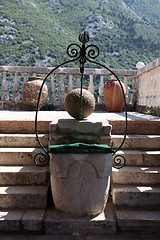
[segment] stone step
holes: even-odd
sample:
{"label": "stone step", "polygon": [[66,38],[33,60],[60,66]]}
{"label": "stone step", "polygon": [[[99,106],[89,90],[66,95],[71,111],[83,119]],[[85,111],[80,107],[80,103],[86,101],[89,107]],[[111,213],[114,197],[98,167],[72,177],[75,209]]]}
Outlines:
{"label": "stone step", "polygon": [[[159,232],[160,222],[160,210],[151,210],[145,209],[147,210],[135,209],[127,208],[129,209],[124,209],[120,208],[122,209],[116,209],[116,214],[119,230],[120,228],[121,232],[126,231],[134,231],[132,230],[143,232],[150,232],[154,231],[155,232]],[[152,238],[158,240],[159,238],[157,234],[157,238]],[[151,238],[155,235],[153,235],[149,237]]]}
{"label": "stone step", "polygon": [[0,148],[0,166],[20,166],[35,165],[33,159],[36,154],[43,151],[39,148]]}
{"label": "stone step", "polygon": [[[31,233],[31,232],[44,234],[49,235],[47,234],[53,235],[58,234],[63,235],[61,234],[66,234],[71,237],[67,239],[72,239],[72,234],[76,234],[74,239],[81,235],[87,234],[92,234],[96,235],[101,234],[111,234],[116,233],[116,225],[113,211],[109,203],[105,211],[106,212],[94,217],[75,217],[61,213],[54,208],[48,209],[45,211],[40,209],[28,210],[20,209],[22,210],[15,210],[5,209],[0,211],[0,231],[1,233],[5,232],[10,233],[8,232],[25,233]],[[51,238],[54,239],[54,237]]]}
{"label": "stone step", "polygon": [[153,167],[160,167],[160,151],[156,151],[134,150],[120,150],[113,156],[115,156],[119,154],[124,156],[126,160],[126,166],[130,166]]}
{"label": "stone step", "polygon": [[0,210],[0,232],[7,233],[22,233],[24,230],[25,234],[28,230],[28,232],[33,232],[38,233],[42,231],[43,225],[42,227],[43,221],[43,219],[45,214],[45,210],[43,209],[36,209],[32,210],[20,209],[22,210],[16,209],[13,210],[11,209]]}
{"label": "stone step", "polygon": [[35,166],[0,166],[0,186],[11,185],[47,185],[48,187],[49,181],[49,168],[47,167],[42,168]]}
{"label": "stone step", "polygon": [[[28,111],[19,111],[17,115],[17,111],[1,111],[0,122],[0,133],[10,133],[19,134],[26,133],[30,134],[35,133],[35,111],[30,112]],[[128,134],[152,134],[157,135],[155,134],[160,134],[160,129],[159,127],[160,121],[159,117],[151,116],[134,112],[128,112]],[[89,116],[89,119],[99,121],[106,121],[106,118],[112,126],[112,134],[124,134],[125,130],[125,118],[124,113],[95,112]],[[49,133],[49,125],[52,121],[56,122],[60,119],[69,119],[71,118],[66,111],[40,111],[38,114],[38,132],[43,134],[44,133]]]}
{"label": "stone step", "polygon": [[144,185],[159,185],[160,187],[160,167],[137,167],[131,166],[133,167],[127,166],[124,167],[120,169],[118,169],[112,168],[112,183],[115,184],[119,184]]}
{"label": "stone step", "polygon": [[2,186],[4,187],[0,187],[0,209],[26,209],[24,208],[31,209],[45,209],[47,204],[47,199],[48,187],[46,186]]}
{"label": "stone step", "polygon": [[[127,135],[127,136],[123,145],[121,148],[121,149],[132,150],[160,150],[160,135]],[[114,149],[118,148],[122,141],[124,136],[122,135],[113,135],[111,136],[112,142],[112,148]]]}
{"label": "stone step", "polygon": [[[155,150],[159,150],[160,142],[160,135],[127,135],[125,142],[122,147],[121,149],[137,149],[135,150],[142,149],[148,150],[150,149]],[[0,134],[0,147],[21,147],[19,148],[26,147],[39,147],[35,134]],[[112,135],[112,148],[115,149],[119,146],[123,139],[123,135]],[[39,138],[41,142],[44,147],[48,147],[49,138],[49,134],[38,134]]]}
{"label": "stone step", "polygon": [[154,208],[159,208],[160,206],[160,187],[154,186],[138,186],[140,185],[135,186],[123,185],[125,186],[119,185],[115,186],[113,186],[112,193],[113,202],[116,206],[140,208],[149,208],[147,209]]}
{"label": "stone step", "polygon": [[[157,116],[157,119],[145,119],[146,118],[147,118],[145,114],[142,116],[144,117],[144,120],[136,118],[132,120],[133,119],[129,119],[129,113],[128,115],[128,121],[127,134],[131,134],[131,135],[135,134],[144,135],[160,135],[160,130],[159,126],[160,122],[160,120]],[[112,134],[121,135],[119,134],[124,134],[125,130],[125,121],[123,120],[116,119],[114,120],[109,120],[109,122],[112,126]]]}
{"label": "stone step", "polygon": [[[25,147],[39,147],[39,145],[37,141],[36,136],[35,134],[0,134],[0,147],[4,148],[4,147],[8,148],[9,147],[16,147],[20,148]],[[49,135],[47,134],[40,134],[38,135],[41,142],[44,147],[48,147]]]}
{"label": "stone step", "polygon": [[[33,115],[33,120],[26,120],[24,119],[20,120],[14,119],[4,120],[0,120],[0,133],[5,134],[23,134],[21,133],[28,134],[35,134],[35,122],[34,117]],[[39,134],[48,134],[49,132],[49,125],[52,121],[53,120],[49,120],[43,121],[45,120],[42,120],[38,121],[38,130]]]}
{"label": "stone step", "polygon": [[[87,239],[112,239],[116,240],[133,239],[142,239],[140,236],[138,237],[134,235],[134,231],[143,233],[143,239],[151,239],[158,240],[159,238],[158,231],[159,233],[160,219],[160,211],[151,210],[147,211],[146,210],[120,209],[116,209],[114,214],[111,211],[107,213],[105,217],[101,216],[92,219],[88,218],[75,218],[67,217],[60,213],[55,210],[50,209],[46,211],[41,209],[27,210],[22,209],[20,210],[14,210],[6,209],[0,211],[0,229],[1,235],[5,233],[12,233],[11,238],[8,236],[1,239],[12,239],[14,233],[18,234],[21,233],[25,234],[27,240],[27,234],[39,234],[33,236],[33,239],[86,239],[83,234],[87,234]],[[117,236],[116,232],[118,230],[122,233],[126,231],[127,235]],[[18,235],[16,239],[24,239],[24,236]],[[68,238],[62,237],[67,234]],[[116,214],[116,219],[112,216]],[[89,234],[93,236],[88,238]],[[150,236],[146,238],[146,234]],[[130,230],[132,232],[128,234]]]}
{"label": "stone step", "polygon": [[[39,148],[0,148],[0,166],[20,166],[35,165],[33,159],[36,154],[43,151]],[[144,167],[155,166],[160,167],[160,151],[145,151],[127,150],[117,151],[116,155],[120,154],[126,157],[126,165],[129,166],[146,166]]]}

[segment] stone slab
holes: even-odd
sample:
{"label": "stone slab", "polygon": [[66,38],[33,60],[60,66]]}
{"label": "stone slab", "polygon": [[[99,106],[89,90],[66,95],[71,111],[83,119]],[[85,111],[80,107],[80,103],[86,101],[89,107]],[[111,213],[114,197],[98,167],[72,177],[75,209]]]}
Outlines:
{"label": "stone slab", "polygon": [[[160,121],[158,120],[150,121],[142,120],[138,120],[134,119],[136,120],[128,120],[128,124],[127,131],[128,134],[145,135],[152,135],[150,134],[156,135],[160,135]],[[112,134],[117,134],[117,135],[126,133],[125,132],[125,121],[123,120],[109,120],[109,122],[112,126]]]}
{"label": "stone slab", "polygon": [[[29,134],[34,134],[35,132],[35,121],[33,120],[14,120],[9,121],[7,120],[1,120],[0,123],[0,133],[2,134],[6,133],[17,134],[19,133],[20,134],[24,133]],[[38,121],[37,129],[40,134],[49,133],[49,124],[52,122],[50,121]]]}
{"label": "stone slab", "polygon": [[94,235],[103,234],[101,235],[108,234],[112,234],[116,232],[116,226],[113,209],[112,208],[110,203],[108,203],[105,212],[96,217],[93,218],[89,217],[82,217],[80,218],[76,217],[72,217],[69,215],[64,214],[54,209],[52,209],[48,210],[45,216],[44,223],[44,228],[45,234],[59,234],[57,233],[66,234],[73,234],[78,236],[82,234],[96,234]]}
{"label": "stone slab", "polygon": [[7,186],[5,187],[0,187],[0,208],[3,209],[26,209],[24,208],[31,209],[45,209],[46,207],[47,201],[47,197],[48,187],[44,186]]}
{"label": "stone slab", "polygon": [[69,134],[65,135],[61,134],[54,135],[54,132],[50,137],[50,142],[51,146],[53,144],[69,144],[77,142],[81,142],[90,144],[94,143],[101,144],[106,144],[110,146],[111,144],[111,137],[109,136],[87,135],[77,135]]}
{"label": "stone slab", "polygon": [[[96,135],[97,134],[102,134],[103,136],[104,129],[106,134],[106,135],[110,135],[111,125],[110,126],[107,120],[106,121],[106,122],[91,120],[93,121],[87,120],[89,119],[79,121],[75,119],[59,119],[57,125],[58,128],[60,132],[65,133],[75,133],[75,132],[79,134],[92,134]],[[93,131],[94,128],[94,133]],[[52,127],[52,124],[51,125]]]}
{"label": "stone slab", "polygon": [[[12,121],[16,120],[25,121],[34,121],[35,119],[35,111],[14,111],[0,110],[0,122],[1,120],[8,121],[6,120]],[[51,122],[55,120],[57,123],[57,119],[74,119],[65,111],[39,111],[38,114],[38,120],[43,121],[51,121]],[[105,119],[109,121],[112,120],[125,120],[125,113],[123,112],[119,112],[117,113],[104,111],[102,112],[93,112],[87,119],[99,121]],[[160,121],[160,118],[156,116],[149,115],[136,112],[128,112],[127,115],[128,120],[141,121]]]}
{"label": "stone slab", "polygon": [[[156,231],[160,231],[159,226],[160,228],[160,210],[145,210],[127,209],[116,209],[116,213],[118,224],[119,227],[121,231],[127,231],[131,230],[147,232]],[[152,236],[150,236],[151,238],[152,240]]]}
{"label": "stone slab", "polygon": [[[160,148],[160,135],[127,135],[124,143],[121,149],[132,150],[143,150],[141,149],[150,150],[159,150]],[[123,139],[124,135],[113,135],[111,136],[112,144],[113,145],[111,145],[113,149],[117,148],[119,146]]]}
{"label": "stone slab", "polygon": [[23,230],[27,232],[36,232],[36,233],[44,231],[43,230],[43,220],[45,213],[45,211],[43,210],[39,210],[33,209],[35,210],[29,210],[25,211],[24,216],[23,214],[22,222]]}
{"label": "stone slab", "polygon": [[155,166],[160,167],[160,151],[144,151],[143,154],[144,158],[143,163],[144,161],[144,166]]}
{"label": "stone slab", "polygon": [[[36,138],[35,134],[0,134],[0,147],[4,148],[5,147],[12,147],[10,148],[16,147],[21,148],[25,147],[30,148],[36,147],[35,148],[39,147],[39,145]],[[43,146],[48,147],[49,135],[47,134],[40,134],[39,137],[40,140],[43,145]]]}
{"label": "stone slab", "polygon": [[118,169],[112,168],[112,180],[113,184],[122,184],[122,185],[127,183],[128,184],[133,185],[137,184],[138,186],[143,185],[147,186],[148,185],[156,185],[160,186],[160,168],[156,167],[137,167],[133,166],[131,167],[125,166],[124,168]]}
{"label": "stone slab", "polygon": [[[23,133],[30,134],[34,134],[35,132],[35,121],[33,120],[27,120],[29,121],[24,120],[20,121],[16,120],[7,121],[9,120],[1,120],[0,123],[0,133],[2,134],[7,133],[11,133],[15,134],[19,133],[19,134]],[[156,135],[159,134],[160,136],[160,121],[155,120],[151,122],[147,121],[135,121],[129,120],[128,123],[128,131],[127,129],[128,134],[140,134],[142,135],[147,134],[151,135],[152,134]],[[125,130],[125,121],[123,120],[108,120],[110,125],[112,125],[112,134],[124,134]],[[49,133],[49,125],[52,121],[53,120],[47,121],[42,121],[38,120],[38,131],[40,134]]]}
{"label": "stone slab", "polygon": [[126,158],[126,166],[130,166],[153,167],[160,167],[160,151],[154,151],[132,150],[120,150],[116,153],[122,155]]}
{"label": "stone slab", "polygon": [[[1,234],[3,232],[14,232],[16,233],[21,231],[22,230],[21,227],[21,221],[24,214],[24,211],[22,210],[6,210],[2,211],[1,209],[0,214],[0,230]],[[1,240],[1,235],[0,238]]]}
{"label": "stone slab", "polygon": [[23,166],[33,165],[35,166],[33,159],[36,153],[41,152],[43,151],[39,148],[0,148],[0,165],[3,166]]}
{"label": "stone slab", "polygon": [[50,184],[49,183],[49,169],[48,167],[40,168],[36,166],[0,166],[0,186],[13,185],[41,185],[41,186]]}
{"label": "stone slab", "polygon": [[113,202],[116,206],[121,206],[139,208],[159,208],[160,204],[160,187],[156,186],[132,186],[126,185],[124,186],[120,185],[118,186],[114,186],[112,190],[112,194]]}
{"label": "stone slab", "polygon": [[151,232],[152,233],[146,232],[148,233],[142,232],[138,232],[138,233],[133,230],[134,231],[125,232],[114,234],[110,234],[100,235],[102,234],[96,235],[91,234],[79,235],[61,235],[57,234],[55,235],[31,234],[1,234],[1,240],[44,240],[130,240],[151,240],[149,239],[155,240],[159,240],[159,233],[155,233]]}
{"label": "stone slab", "polygon": [[124,156],[126,160],[126,166],[143,166],[143,151],[131,150],[120,150],[114,155],[118,154],[117,155],[119,154]]}
{"label": "stone slab", "polygon": [[65,144],[77,142],[92,143],[102,143],[110,145],[110,141],[111,127],[107,120],[103,121],[87,120],[89,119],[79,121],[75,119],[59,119],[56,123],[55,121],[50,124],[50,143],[53,144],[60,144],[64,143]]}
{"label": "stone slab", "polygon": [[[28,111],[6,111],[0,110],[0,133],[35,133],[35,111],[30,112]],[[132,112],[128,112],[128,134],[156,134],[154,135],[160,134],[160,118],[154,116]],[[124,112],[120,113],[97,112],[93,112],[87,119],[93,121],[102,121],[102,122],[107,120],[112,126],[112,134],[124,134],[125,124],[125,116]],[[40,111],[38,114],[38,129],[39,133],[49,133],[49,124],[54,121],[57,122],[58,119],[72,119],[66,111]]]}
{"label": "stone slab", "polygon": [[[30,210],[24,210],[26,209],[18,210],[13,210],[7,209],[0,212],[0,233],[5,233],[3,232],[10,233],[23,233],[21,232],[29,233],[34,232],[38,234],[38,233],[42,233],[43,229],[43,220],[45,212],[45,210],[38,209]],[[0,238],[1,240],[1,236],[0,234]]]}

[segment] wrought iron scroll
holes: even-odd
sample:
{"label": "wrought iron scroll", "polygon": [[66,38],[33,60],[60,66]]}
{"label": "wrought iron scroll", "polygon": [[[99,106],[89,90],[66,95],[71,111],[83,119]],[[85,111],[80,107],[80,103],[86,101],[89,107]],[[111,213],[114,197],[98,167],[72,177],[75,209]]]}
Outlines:
{"label": "wrought iron scroll", "polygon": [[38,136],[38,115],[39,105],[42,89],[44,84],[49,76],[57,69],[68,63],[73,62],[79,60],[80,65],[81,81],[80,105],[80,115],[81,117],[82,109],[82,88],[83,82],[84,66],[86,62],[87,61],[94,64],[98,65],[103,68],[107,69],[111,74],[115,76],[119,83],[122,91],[124,100],[125,120],[126,124],[125,125],[125,130],[124,137],[121,143],[118,148],[114,150],[113,157],[113,167],[118,169],[122,168],[125,164],[126,160],[124,156],[119,154],[115,155],[117,151],[121,148],[125,141],[127,133],[127,111],[125,94],[123,88],[122,84],[120,80],[116,74],[110,69],[103,64],[94,61],[99,55],[99,49],[96,45],[92,44],[85,46],[85,45],[89,40],[89,35],[85,32],[83,32],[83,33],[79,35],[79,40],[82,44],[82,46],[81,46],[77,44],[73,43],[68,46],[67,51],[68,56],[72,59],[65,62],[61,64],[56,67],[49,73],[47,75],[43,81],[42,85],[41,86],[37,103],[35,121],[35,129],[36,137],[40,147],[42,148],[43,152],[37,153],[34,158],[34,161],[37,166],[43,167],[48,165],[50,160],[49,152],[48,151],[42,144]]}

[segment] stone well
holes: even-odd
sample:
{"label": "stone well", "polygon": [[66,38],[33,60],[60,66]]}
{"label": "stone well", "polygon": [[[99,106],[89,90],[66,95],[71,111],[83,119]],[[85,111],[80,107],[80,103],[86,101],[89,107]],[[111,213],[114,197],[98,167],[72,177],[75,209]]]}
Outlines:
{"label": "stone well", "polygon": [[[50,123],[50,150],[52,153],[50,164],[51,184],[53,200],[56,208],[61,211],[76,216],[85,216],[89,215],[94,216],[102,212],[105,208],[108,197],[110,185],[110,177],[112,170],[112,149],[102,144],[110,144],[111,138],[111,125],[107,122],[94,122],[87,120],[79,121],[75,119],[62,119],[55,123]],[[67,151],[64,147],[67,146]],[[70,147],[69,144],[73,144]],[[61,146],[60,144],[65,144]],[[72,143],[81,143],[77,144]]]}

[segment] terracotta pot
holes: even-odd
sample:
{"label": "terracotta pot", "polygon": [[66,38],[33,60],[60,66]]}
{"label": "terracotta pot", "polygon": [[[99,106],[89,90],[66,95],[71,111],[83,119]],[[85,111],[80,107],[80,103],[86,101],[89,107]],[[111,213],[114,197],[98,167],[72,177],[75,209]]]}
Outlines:
{"label": "terracotta pot", "polygon": [[[124,99],[121,87],[117,79],[116,79],[110,78],[106,84],[105,82],[104,89],[104,102],[106,106],[108,112],[121,112],[123,108],[124,104]],[[124,93],[126,93],[125,85],[121,82],[121,83],[123,87]]]}
{"label": "terracotta pot", "polygon": [[[33,77],[29,77],[27,82],[23,84],[23,99],[24,103],[30,106],[31,110],[36,110],[36,108],[38,100],[40,90],[43,80],[41,77],[31,76]],[[39,109],[43,106],[48,94],[48,91],[47,86],[48,85],[44,84],[42,90],[39,105]]]}

